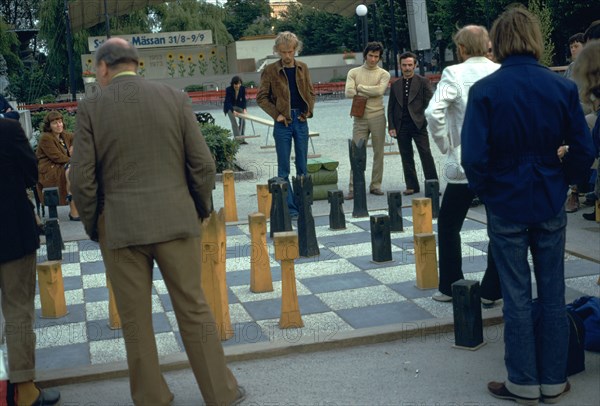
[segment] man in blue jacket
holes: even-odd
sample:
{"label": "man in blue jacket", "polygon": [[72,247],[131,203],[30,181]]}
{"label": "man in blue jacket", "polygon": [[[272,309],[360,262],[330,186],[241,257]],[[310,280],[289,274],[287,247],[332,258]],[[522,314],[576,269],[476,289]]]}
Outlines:
{"label": "man in blue jacket", "polygon": [[[462,132],[462,163],[470,186],[488,208],[488,231],[493,255],[498,269],[504,301],[506,382],[490,382],[487,387],[492,396],[515,401],[521,404],[555,403],[571,389],[566,377],[567,348],[569,335],[565,306],[564,261],[566,218],[564,207],[568,185],[586,181],[578,178],[591,166],[593,152],[589,133],[579,101],[576,85],[538,63],[543,50],[543,42],[538,19],[522,7],[514,7],[503,13],[493,25],[491,36],[495,56],[501,64],[500,69],[475,83],[470,90]],[[539,320],[534,320],[528,250],[532,253],[539,306]],[[561,159],[557,152],[562,144],[569,145],[569,152]]]}

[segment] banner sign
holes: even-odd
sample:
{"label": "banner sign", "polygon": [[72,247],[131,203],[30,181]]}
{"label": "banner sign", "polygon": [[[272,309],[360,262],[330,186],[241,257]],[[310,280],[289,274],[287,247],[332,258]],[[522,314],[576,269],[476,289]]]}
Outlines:
{"label": "banner sign", "polygon": [[[143,48],[154,48],[182,46],[209,45],[213,43],[211,30],[199,30],[197,31],[173,32],[150,33],[127,35],[116,35],[113,37],[118,37],[126,40],[138,49]],[[88,48],[92,52],[102,45],[107,38],[106,36],[88,37]]]}

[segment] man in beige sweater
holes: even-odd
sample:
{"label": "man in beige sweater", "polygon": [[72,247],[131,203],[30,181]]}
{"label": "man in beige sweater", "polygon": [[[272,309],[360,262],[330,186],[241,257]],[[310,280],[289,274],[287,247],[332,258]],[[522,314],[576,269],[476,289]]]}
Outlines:
{"label": "man in beige sweater", "polygon": [[[383,97],[390,79],[390,73],[378,66],[384,48],[380,42],[369,42],[363,52],[365,62],[362,66],[352,69],[348,72],[345,89],[346,98],[353,98],[356,94],[368,97],[363,117],[354,117],[353,130],[353,142],[358,143],[360,139],[364,139],[366,143],[370,134],[372,136],[373,158],[371,181],[369,188],[371,194],[378,195],[384,194],[381,188],[383,173],[383,164],[386,123],[386,116],[383,101]],[[349,186],[349,193],[344,197],[348,200],[353,198],[353,181],[351,172]]]}

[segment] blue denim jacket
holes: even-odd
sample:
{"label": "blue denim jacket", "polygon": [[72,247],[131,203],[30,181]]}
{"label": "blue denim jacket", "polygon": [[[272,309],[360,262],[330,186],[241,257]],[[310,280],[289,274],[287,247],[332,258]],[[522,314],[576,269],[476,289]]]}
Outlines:
{"label": "blue denim jacket", "polygon": [[[568,185],[586,182],[593,157],[592,141],[579,100],[575,83],[560,76],[538,63],[533,56],[518,55],[509,57],[504,60],[500,69],[475,83],[470,91],[462,132],[462,163],[470,186],[490,209],[499,216],[511,221],[523,223],[538,223],[557,215],[564,205]],[[564,144],[569,145],[569,152],[561,162],[557,155],[557,147]]]}

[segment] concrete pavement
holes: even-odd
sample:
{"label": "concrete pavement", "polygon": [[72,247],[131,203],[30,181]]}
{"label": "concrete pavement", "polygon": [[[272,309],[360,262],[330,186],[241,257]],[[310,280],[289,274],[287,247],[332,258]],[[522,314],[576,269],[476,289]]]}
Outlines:
{"label": "concrete pavement", "polygon": [[[309,342],[248,344],[225,348],[235,373],[250,394],[247,404],[350,405],[401,404],[506,404],[487,395],[485,385],[488,380],[502,380],[505,376],[500,326],[487,327],[486,331],[487,345],[475,352],[452,349],[452,333],[445,332],[453,322],[449,319],[441,322],[406,323],[351,332],[340,332],[332,341],[312,338]],[[64,404],[130,404],[127,382],[123,377],[127,366],[123,362],[89,367],[95,370],[49,371],[39,376],[44,384],[59,384],[63,393]],[[321,134],[313,140],[317,153],[340,162],[338,188],[347,191],[349,172],[347,140],[351,135],[350,103],[346,100],[330,100],[317,103],[314,119],[309,122],[311,130]],[[239,166],[255,173],[255,179],[236,182],[237,205],[240,223],[245,223],[248,214],[256,211],[256,184],[263,184],[276,173],[275,150],[259,148],[264,143],[266,128],[254,124],[263,137],[248,140],[249,144],[241,146],[238,156]],[[567,246],[570,255],[600,263],[600,225],[582,219],[580,213],[569,214]],[[560,404],[573,405],[599,404],[600,396],[600,359],[597,354],[588,353],[588,371],[572,378],[573,392]],[[174,405],[200,404],[200,397],[190,370],[168,372],[167,379],[176,396]],[[404,189],[399,155],[388,155],[385,159],[383,191]],[[67,242],[86,238],[80,223],[68,222],[66,208],[59,208],[63,237]],[[162,359],[167,368],[185,367],[185,355],[175,354]],[[373,210],[387,208],[386,197],[367,195],[368,209]],[[229,129],[229,122],[220,109],[207,109],[197,106],[197,110],[211,112],[219,125]],[[316,201],[313,206],[314,216],[328,214],[330,205],[325,201]],[[485,212],[479,207],[469,211],[469,218],[485,223]],[[217,209],[223,202],[222,186],[218,184],[213,196]],[[433,144],[432,151],[440,169],[443,159]],[[248,113],[265,117],[258,107],[250,105]],[[497,322],[501,314],[499,307],[487,322]],[[582,290],[598,295],[598,286],[586,286]],[[346,202],[343,207],[349,217],[352,210],[352,202]],[[369,151],[366,179],[370,179],[371,155]],[[66,384],[87,379],[94,379],[88,383]],[[387,151],[397,151],[397,145],[392,145]],[[410,334],[417,334],[418,338],[406,339]],[[419,174],[421,163],[416,159]],[[405,199],[404,206],[410,205],[410,201]]]}

